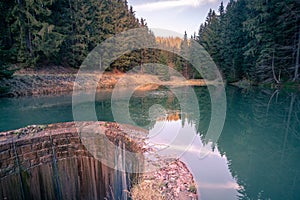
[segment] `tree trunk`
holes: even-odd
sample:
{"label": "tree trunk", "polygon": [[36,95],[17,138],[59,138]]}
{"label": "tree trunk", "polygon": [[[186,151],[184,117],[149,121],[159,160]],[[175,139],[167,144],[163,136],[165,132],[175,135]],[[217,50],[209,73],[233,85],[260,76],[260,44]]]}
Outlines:
{"label": "tree trunk", "polygon": [[185,67],[185,78],[188,79],[189,79],[188,74],[188,64],[186,62]]}
{"label": "tree trunk", "polygon": [[298,78],[299,64],[300,49],[300,29],[299,27],[298,40],[297,50],[296,61],[295,68],[295,72],[294,76],[293,81],[296,81]]}
{"label": "tree trunk", "polygon": [[31,28],[29,18],[27,18],[27,26],[28,24],[27,33],[27,37],[26,41],[27,47],[29,50],[30,56],[33,57],[33,53],[32,40],[32,35],[30,29]]}
{"label": "tree trunk", "polygon": [[272,63],[272,67],[273,77],[277,84],[281,83],[280,82],[277,78],[275,72],[274,66],[275,64],[275,60],[274,53],[273,51]]}

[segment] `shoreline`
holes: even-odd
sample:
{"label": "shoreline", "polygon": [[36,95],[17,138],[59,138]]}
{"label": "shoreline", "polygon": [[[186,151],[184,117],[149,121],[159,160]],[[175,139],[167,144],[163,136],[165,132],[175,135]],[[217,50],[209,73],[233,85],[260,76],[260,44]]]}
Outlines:
{"label": "shoreline", "polygon": [[[133,196],[150,189],[153,192],[160,195],[166,199],[183,199],[181,198],[197,199],[197,192],[195,182],[192,175],[184,163],[177,159],[167,163],[161,163],[165,162],[162,158],[157,160],[158,164],[164,166],[156,171],[142,174],[138,183],[133,186],[133,191],[138,191],[132,193]],[[2,178],[4,175],[9,176],[15,168],[10,161],[10,153],[13,157],[11,148],[12,142],[14,143],[30,145],[35,148],[41,146],[32,142],[36,141],[41,142],[42,138],[49,137],[59,138],[56,145],[62,145],[66,146],[65,142],[69,141],[71,146],[67,148],[72,152],[74,152],[73,146],[78,147],[78,143],[82,145],[82,136],[78,140],[75,136],[79,138],[78,133],[74,122],[65,122],[67,123],[62,123],[46,125],[34,125],[12,131],[0,132],[0,146],[1,150],[0,155],[2,165],[1,174]],[[147,134],[146,131],[129,125],[121,125],[130,131],[123,132],[117,123],[110,122],[79,122],[84,127],[102,127],[106,136],[111,142],[115,143],[120,140],[125,144],[125,149],[134,152],[141,153],[145,156],[151,150],[137,134]],[[33,168],[40,165],[45,161],[49,162],[49,155],[43,155],[43,157],[34,157],[27,167],[27,169]],[[59,156],[63,156],[58,159],[62,159],[71,155],[71,153],[61,152],[57,152]],[[71,139],[65,139],[64,135],[72,135]],[[151,187],[144,187],[145,183],[150,184]],[[64,141],[64,145],[60,143],[60,140]],[[22,146],[20,153],[23,153],[23,148]],[[31,155],[26,157],[31,159]],[[7,159],[10,163],[5,163]],[[135,196],[137,200],[140,197]],[[6,166],[6,170],[2,168]],[[9,155],[6,154],[10,151]],[[9,148],[6,151],[5,148]],[[27,155],[27,153],[21,156]],[[80,152],[82,151],[80,147]],[[77,151],[75,155],[77,156]],[[30,151],[28,152],[35,153]]]}
{"label": "shoreline", "polygon": [[69,94],[73,92],[74,88],[79,91],[94,89],[96,82],[97,84],[97,89],[112,89],[117,86],[118,88],[135,87],[137,91],[144,91],[155,90],[161,87],[173,87],[196,86],[204,86],[216,83],[212,81],[206,81],[202,79],[197,79],[185,80],[183,77],[171,76],[169,81],[161,81],[158,76],[149,74],[121,73],[106,72],[101,75],[97,75],[97,73],[93,73],[83,74],[81,78],[85,81],[79,82],[81,83],[76,82],[77,70],[72,68],[68,69],[60,67],[53,68],[55,69],[29,69],[16,71],[12,79],[6,79],[0,80],[0,97],[11,97],[34,96],[41,96],[65,94]]}

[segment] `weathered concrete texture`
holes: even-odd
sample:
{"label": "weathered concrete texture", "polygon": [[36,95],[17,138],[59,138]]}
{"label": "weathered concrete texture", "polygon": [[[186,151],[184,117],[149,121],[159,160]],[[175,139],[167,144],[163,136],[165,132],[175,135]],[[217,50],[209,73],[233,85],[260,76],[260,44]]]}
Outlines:
{"label": "weathered concrete texture", "polygon": [[[93,156],[86,148],[83,144],[79,134],[73,123],[60,124],[50,125],[46,127],[33,126],[0,134],[0,199],[90,199],[117,198],[126,199],[127,197],[128,184],[129,179],[134,179],[137,175],[119,172],[105,165]],[[120,157],[119,152],[110,150],[108,156],[112,158]],[[83,123],[84,127],[90,123]],[[101,127],[103,124],[99,123]],[[135,167],[135,165],[130,166]]]}
{"label": "weathered concrete texture", "polygon": [[[152,181],[160,184],[159,189],[166,199],[196,199],[196,191],[192,176],[185,166],[178,160],[171,164],[155,163],[166,166],[157,171],[143,176],[135,172],[143,172],[146,165],[146,160],[144,152],[150,151],[146,146],[141,136],[144,132],[129,126],[122,126],[115,123],[99,122],[85,122],[77,123],[78,127],[75,126],[74,122],[41,126],[30,126],[17,130],[0,133],[0,199],[102,199],[106,198],[111,199],[127,199],[129,190],[131,183],[137,183],[140,178]],[[164,162],[164,159],[157,159],[156,162]],[[124,169],[133,173],[125,173]],[[115,168],[123,169],[119,171]]]}
{"label": "weathered concrete texture", "polygon": [[25,130],[31,129],[31,127],[22,129],[16,131],[17,133],[12,132],[1,137],[7,137],[7,140],[2,140],[0,144],[0,159],[1,163],[0,170],[0,177],[4,177],[16,172],[16,167],[20,165],[20,168],[24,170],[35,167],[41,165],[53,162],[54,156],[55,155],[57,159],[78,156],[78,155],[83,156],[91,157],[88,152],[80,141],[80,137],[75,129],[63,130],[65,131],[56,130],[52,134],[52,130],[48,132],[49,128],[47,128],[37,133],[33,133],[31,130],[28,134],[24,135]]}
{"label": "weathered concrete texture", "polygon": [[50,163],[42,165],[26,170],[22,170],[19,174],[17,173],[1,178],[0,185],[0,195],[1,199],[81,199],[102,199],[105,197],[112,199],[114,195],[120,195],[120,189],[114,187],[115,177],[115,171],[112,169],[107,167],[91,157],[75,157],[59,160],[57,163],[57,169]]}

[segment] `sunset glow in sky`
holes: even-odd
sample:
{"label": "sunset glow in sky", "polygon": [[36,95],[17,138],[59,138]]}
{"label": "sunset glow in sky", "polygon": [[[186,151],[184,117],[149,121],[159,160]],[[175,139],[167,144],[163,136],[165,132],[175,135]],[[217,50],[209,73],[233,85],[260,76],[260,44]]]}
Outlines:
{"label": "sunset glow in sky", "polygon": [[[194,32],[198,32],[199,27],[202,22],[204,22],[208,12],[210,8],[211,8],[217,11],[222,0],[128,0],[130,5],[132,5],[134,10],[136,11],[136,16],[139,18],[143,17],[146,21],[149,28],[159,28],[171,30],[183,35],[186,30],[189,36],[194,34]],[[223,0],[225,7],[227,4],[228,0]]]}

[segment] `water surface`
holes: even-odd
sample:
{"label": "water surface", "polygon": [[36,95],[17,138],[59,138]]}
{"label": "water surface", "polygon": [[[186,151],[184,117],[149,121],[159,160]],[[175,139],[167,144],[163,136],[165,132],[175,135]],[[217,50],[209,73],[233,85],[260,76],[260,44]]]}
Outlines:
{"label": "water surface", "polygon": [[[300,199],[300,122],[300,106],[299,95],[290,93],[258,90],[254,89],[248,91],[230,87],[226,89],[227,97],[227,114],[224,128],[220,137],[216,143],[211,143],[208,139],[204,139],[210,121],[211,111],[211,104],[207,87],[195,87],[194,90],[198,98],[199,108],[196,113],[193,104],[182,112],[181,105],[175,95],[168,88],[143,93],[137,92],[131,97],[129,106],[130,116],[134,123],[149,130],[149,142],[165,145],[169,144],[177,134],[194,136],[193,143],[181,154],[173,153],[187,164],[197,182],[200,199]],[[72,96],[66,96],[44,97],[0,98],[0,131],[10,130],[33,124],[44,124],[69,121],[73,121],[72,108]],[[107,121],[115,121],[111,109],[110,91],[97,94],[95,104],[98,120]],[[154,105],[159,105],[163,108],[162,113],[154,114],[150,112]],[[206,157],[199,159],[199,153],[203,146],[210,151]],[[182,95],[189,101],[189,91],[180,87]],[[117,103],[122,106],[127,104],[121,98]],[[128,119],[120,117],[118,119],[126,123]],[[81,106],[85,106],[84,101]]]}

